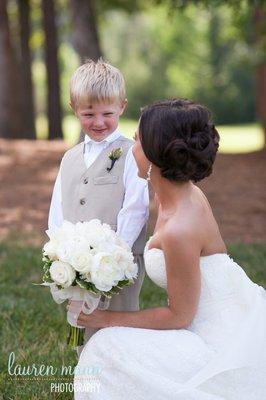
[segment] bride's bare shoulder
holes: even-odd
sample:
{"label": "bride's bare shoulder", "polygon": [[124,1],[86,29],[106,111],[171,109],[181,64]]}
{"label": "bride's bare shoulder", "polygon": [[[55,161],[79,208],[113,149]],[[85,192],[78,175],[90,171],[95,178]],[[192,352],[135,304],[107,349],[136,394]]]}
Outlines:
{"label": "bride's bare shoulder", "polygon": [[181,221],[178,222],[173,219],[173,220],[167,222],[163,228],[161,229],[160,236],[161,247],[164,249],[170,247],[174,249],[180,248],[189,249],[195,248],[200,249],[202,245],[197,231],[193,225],[189,220],[183,222]]}

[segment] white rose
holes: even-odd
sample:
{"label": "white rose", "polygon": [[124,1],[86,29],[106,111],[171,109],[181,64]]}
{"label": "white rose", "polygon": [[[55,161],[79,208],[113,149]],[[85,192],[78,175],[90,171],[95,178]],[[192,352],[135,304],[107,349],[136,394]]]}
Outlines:
{"label": "white rose", "polygon": [[75,233],[75,225],[68,221],[63,221],[63,223],[61,227],[56,230],[56,234],[58,238],[60,241],[64,241],[70,239]]}
{"label": "white rose", "polygon": [[77,222],[75,226],[76,232],[80,234],[83,234],[85,229],[85,223],[81,222]]}
{"label": "white rose", "polygon": [[126,278],[129,279],[134,279],[132,278],[136,279],[138,274],[138,268],[137,264],[136,264],[132,262],[130,262],[130,264],[129,262],[125,271],[124,270]]}
{"label": "white rose", "polygon": [[115,258],[112,254],[105,252],[101,252],[94,256],[94,261],[91,272],[91,280],[99,290],[105,291],[109,291],[112,287],[117,285],[117,284],[123,277],[123,273],[120,268]]}
{"label": "white rose", "polygon": [[76,233],[71,237],[71,241],[77,245],[78,246],[87,246],[87,241],[85,235],[77,233]]}
{"label": "white rose", "polygon": [[92,219],[92,220],[84,222],[84,226],[87,232],[88,231],[94,231],[92,230],[97,229],[102,226],[101,221],[98,219]]}
{"label": "white rose", "polygon": [[[100,224],[96,222],[96,223],[85,222],[83,223],[78,223],[76,227],[77,228],[76,233],[77,235],[81,236],[86,243],[87,246],[91,246],[95,243],[98,243],[99,240],[102,240],[101,226]],[[99,221],[97,220],[91,220],[94,221]]]}
{"label": "white rose", "polygon": [[76,276],[76,272],[75,271],[71,266],[70,264],[63,262],[59,261],[55,261],[51,264],[50,269],[50,273],[51,277],[55,283],[64,287],[65,288],[70,287],[73,282]]}
{"label": "white rose", "polygon": [[86,238],[87,245],[93,249],[93,254],[98,254],[96,253],[104,251],[111,252],[112,250],[112,246],[115,242],[113,235],[115,235],[115,232],[111,230],[110,226],[106,224],[102,224],[98,219],[93,219],[82,224],[78,223],[76,226],[77,232]]}
{"label": "white rose", "polygon": [[86,235],[83,237],[85,237],[87,245],[92,248],[96,247],[98,244],[98,243],[102,241],[102,238],[98,236],[97,237],[97,233],[92,231],[86,231],[84,235]]}
{"label": "white rose", "polygon": [[105,231],[108,232],[112,231],[112,230],[110,225],[106,223],[103,223],[102,226]]}
{"label": "white rose", "polygon": [[57,253],[59,260],[67,263],[71,263],[71,258],[73,253],[75,249],[72,244],[71,241],[63,240],[65,241],[60,242],[57,249]]}
{"label": "white rose", "polygon": [[51,240],[45,244],[43,248],[44,252],[44,255],[46,255],[52,260],[56,260],[58,258],[57,255],[58,242],[55,240]]}
{"label": "white rose", "polygon": [[93,262],[93,256],[87,251],[85,252],[80,253],[78,252],[74,252],[72,255],[71,260],[71,264],[74,268],[77,271],[84,274],[90,272]]}
{"label": "white rose", "polygon": [[118,236],[116,234],[116,238],[115,243],[124,250],[131,253],[131,249],[127,242]]}
{"label": "white rose", "polygon": [[111,242],[103,241],[99,241],[94,247],[92,251],[92,254],[96,255],[99,253],[107,253],[112,254],[116,251],[117,247],[116,245]]}
{"label": "white rose", "polygon": [[99,280],[94,282],[93,282],[96,288],[99,290],[107,292],[111,290],[113,286],[115,286],[112,281],[110,284],[105,284],[103,281]]}
{"label": "white rose", "polygon": [[65,220],[61,226],[59,227],[53,228],[55,229],[46,230],[46,233],[50,239],[50,240],[54,240],[59,241],[72,236],[75,231],[75,225],[70,222]]}
{"label": "white rose", "polygon": [[133,254],[129,252],[125,252],[124,250],[120,249],[116,251],[114,255],[119,265],[124,274],[127,279],[131,279],[136,278],[138,273],[138,269],[137,264],[134,263],[134,259]]}
{"label": "white rose", "polygon": [[110,225],[106,224],[107,223],[103,223],[102,228],[103,228],[103,232],[106,240],[109,239],[113,240],[113,234],[115,234],[115,232],[111,229]]}

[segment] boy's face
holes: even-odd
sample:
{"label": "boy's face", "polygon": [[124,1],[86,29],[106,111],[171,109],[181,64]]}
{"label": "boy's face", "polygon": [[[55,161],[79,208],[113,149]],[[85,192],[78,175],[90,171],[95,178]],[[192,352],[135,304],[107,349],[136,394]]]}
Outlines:
{"label": "boy's face", "polygon": [[103,140],[115,131],[118,125],[119,118],[122,114],[124,110],[126,105],[126,101],[123,103],[117,103],[107,104],[103,103],[80,106],[76,108],[75,113],[80,122],[83,132],[89,136],[93,140],[99,142]]}

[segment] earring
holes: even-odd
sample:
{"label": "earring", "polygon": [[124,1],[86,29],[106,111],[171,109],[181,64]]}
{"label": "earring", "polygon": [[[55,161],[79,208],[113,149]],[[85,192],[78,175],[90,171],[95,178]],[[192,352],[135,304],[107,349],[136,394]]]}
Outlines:
{"label": "earring", "polygon": [[151,180],[151,176],[152,164],[151,165],[150,163],[149,168],[147,172],[147,176],[146,180],[149,181]]}

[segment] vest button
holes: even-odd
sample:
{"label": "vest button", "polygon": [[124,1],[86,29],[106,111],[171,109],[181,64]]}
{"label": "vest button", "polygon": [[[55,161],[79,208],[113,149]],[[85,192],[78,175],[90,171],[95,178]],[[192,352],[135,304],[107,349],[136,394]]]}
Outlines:
{"label": "vest button", "polygon": [[83,205],[87,202],[86,201],[85,199],[80,199],[80,204]]}
{"label": "vest button", "polygon": [[84,184],[87,184],[88,183],[88,179],[86,177],[83,181]]}

